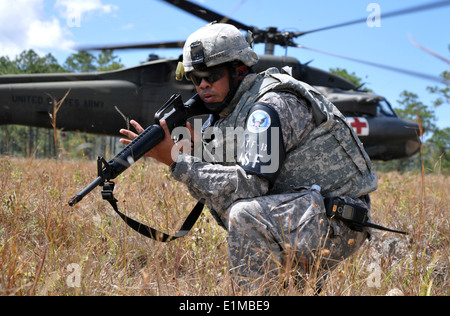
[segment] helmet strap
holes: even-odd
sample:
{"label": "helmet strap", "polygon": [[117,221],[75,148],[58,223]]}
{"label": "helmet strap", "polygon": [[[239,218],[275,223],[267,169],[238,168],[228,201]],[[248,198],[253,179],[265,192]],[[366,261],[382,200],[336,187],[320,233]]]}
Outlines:
{"label": "helmet strap", "polygon": [[229,79],[229,86],[230,90],[225,99],[224,102],[227,105],[231,102],[235,95],[239,87],[241,80],[238,80],[237,68],[241,65],[236,61],[234,61],[229,64],[229,74],[230,72]]}

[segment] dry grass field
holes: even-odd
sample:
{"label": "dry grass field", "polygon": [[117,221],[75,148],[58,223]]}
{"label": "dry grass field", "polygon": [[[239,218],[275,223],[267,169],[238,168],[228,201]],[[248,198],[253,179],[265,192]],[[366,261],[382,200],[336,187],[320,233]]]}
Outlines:
{"label": "dry grass field", "polygon": [[[226,232],[218,226],[208,212],[204,212],[191,233],[184,238],[165,244],[149,240],[130,230],[101,198],[98,188],[73,209],[67,205],[68,200],[96,177],[96,163],[91,161],[65,161],[21,159],[0,157],[0,296],[55,295],[165,295],[213,296],[238,294],[231,284],[228,268]],[[449,278],[449,235],[450,184],[448,175],[430,175],[387,173],[379,175],[379,188],[372,196],[372,216],[374,222],[396,229],[410,231],[409,236],[375,231],[372,240],[330,274],[321,295],[332,296],[368,295],[445,296],[450,295]],[[195,203],[182,185],[169,178],[164,167],[148,160],[139,163],[116,179],[116,196],[120,201],[119,207],[132,217],[167,232],[175,233]],[[301,290],[290,287],[279,289],[278,295],[313,295],[314,276]]]}

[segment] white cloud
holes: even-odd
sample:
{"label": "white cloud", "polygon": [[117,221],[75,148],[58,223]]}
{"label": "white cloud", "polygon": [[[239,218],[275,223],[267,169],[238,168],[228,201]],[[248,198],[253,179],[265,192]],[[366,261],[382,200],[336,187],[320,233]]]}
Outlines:
{"label": "white cloud", "polygon": [[112,13],[114,11],[118,9],[118,7],[114,5],[110,4],[103,4],[101,0],[57,0],[55,4],[55,8],[59,8],[62,16],[67,19],[70,19],[76,17],[82,19],[86,13],[97,12],[104,14]]}
{"label": "white cloud", "polygon": [[73,42],[65,38],[70,34],[66,29],[61,27],[59,20],[54,17],[49,20],[45,21],[35,20],[30,22],[27,34],[28,40],[28,44],[32,47],[52,48],[55,47],[64,50],[68,49]]}
{"label": "white cloud", "polygon": [[46,16],[44,9],[43,0],[16,0],[12,1],[4,0],[0,0],[0,56],[7,56],[13,58],[24,50],[33,49],[38,53],[54,49],[61,50],[69,50],[73,43],[70,39],[70,33],[67,28],[63,27],[55,16]]}
{"label": "white cloud", "polygon": [[44,0],[0,0],[0,56],[7,56],[13,58],[25,50],[32,49],[41,55],[45,52],[54,51],[70,51],[74,44],[70,30],[74,26],[80,26],[72,24],[82,23],[82,19],[88,14],[110,14],[117,10],[117,6],[109,4],[103,4],[101,0],[55,0],[55,7],[48,6],[48,0],[44,8]]}

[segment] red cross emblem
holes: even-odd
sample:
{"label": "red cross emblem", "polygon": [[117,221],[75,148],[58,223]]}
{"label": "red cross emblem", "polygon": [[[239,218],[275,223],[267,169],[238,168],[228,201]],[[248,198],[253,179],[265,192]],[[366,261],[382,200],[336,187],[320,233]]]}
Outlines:
{"label": "red cross emblem", "polygon": [[369,126],[368,121],[364,118],[357,118],[349,117],[347,119],[349,123],[353,128],[355,132],[358,136],[368,136],[369,134]]}

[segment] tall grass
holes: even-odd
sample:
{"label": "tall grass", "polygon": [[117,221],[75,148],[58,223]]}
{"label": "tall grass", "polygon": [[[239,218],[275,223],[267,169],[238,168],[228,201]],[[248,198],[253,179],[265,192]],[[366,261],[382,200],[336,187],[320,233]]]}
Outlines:
{"label": "tall grass", "polygon": [[[31,160],[2,157],[0,161],[0,295],[228,295],[241,294],[232,284],[229,276],[226,233],[206,211],[187,237],[165,244],[146,239],[128,228],[102,199],[98,188],[73,209],[68,206],[66,201],[96,177],[95,162],[81,161]],[[374,231],[373,238],[351,257],[341,263],[329,276],[324,285],[322,295],[449,295],[449,224],[450,186],[447,175],[379,174],[379,188],[372,196],[372,216],[374,222],[397,229],[410,231],[410,235],[406,237],[399,235]],[[120,208],[133,218],[170,233],[175,233],[195,203],[183,186],[170,178],[162,165],[149,161],[139,163],[117,179],[116,192]],[[302,290],[289,286],[277,290],[276,295],[313,295],[315,280],[312,274]]]}

